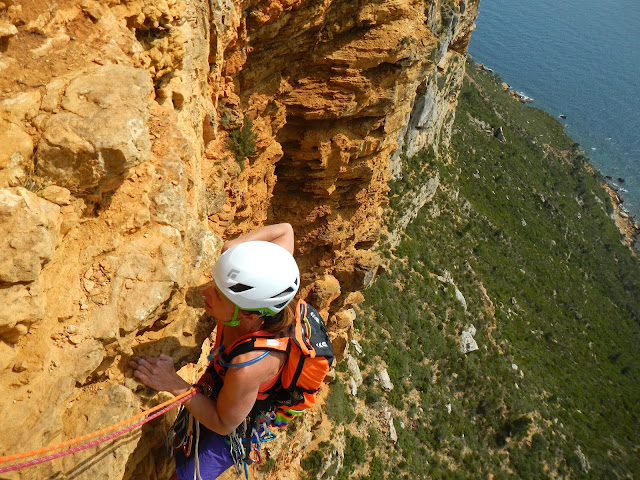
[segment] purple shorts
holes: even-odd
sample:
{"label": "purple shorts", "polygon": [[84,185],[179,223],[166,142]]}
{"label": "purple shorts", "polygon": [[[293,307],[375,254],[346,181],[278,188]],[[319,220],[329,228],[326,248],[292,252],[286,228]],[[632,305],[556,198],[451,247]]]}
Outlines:
{"label": "purple shorts", "polygon": [[[198,444],[198,457],[200,474],[203,480],[211,480],[215,479],[234,464],[230,451],[230,448],[224,437],[200,425],[200,436]],[[196,440],[194,437],[193,442],[193,448],[190,457],[186,457],[181,450],[176,451],[176,473],[179,480],[193,480],[194,476],[195,460],[195,448]]]}

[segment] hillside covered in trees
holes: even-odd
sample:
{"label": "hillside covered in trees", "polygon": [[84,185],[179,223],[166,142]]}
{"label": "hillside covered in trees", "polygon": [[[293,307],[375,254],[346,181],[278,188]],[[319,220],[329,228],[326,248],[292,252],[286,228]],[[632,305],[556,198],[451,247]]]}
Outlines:
{"label": "hillside covered in trees", "polygon": [[[439,187],[432,200],[420,210],[395,249],[380,246],[388,266],[365,293],[366,300],[356,320],[356,339],[363,348],[357,362],[364,381],[353,398],[347,388],[356,372],[345,364],[339,367],[342,385],[332,389],[326,408],[337,424],[331,441],[323,441],[303,462],[309,478],[355,478],[370,480],[404,478],[633,478],[640,470],[638,458],[640,398],[639,342],[640,338],[640,265],[611,218],[616,214],[602,179],[555,119],[508,96],[497,77],[469,63],[450,145],[437,152],[425,151],[404,160],[402,175],[392,185],[388,224],[390,231],[406,206],[407,192],[415,185],[439,178]],[[347,445],[339,470],[332,454],[336,442]],[[378,377],[385,367],[394,386],[391,391],[382,390]],[[390,412],[398,441],[392,441],[384,412]]]}

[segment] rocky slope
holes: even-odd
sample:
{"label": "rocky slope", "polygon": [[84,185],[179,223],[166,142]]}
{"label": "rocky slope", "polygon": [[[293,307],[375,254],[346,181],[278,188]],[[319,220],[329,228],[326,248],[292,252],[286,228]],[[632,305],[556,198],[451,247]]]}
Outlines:
{"label": "rocky slope", "polygon": [[[0,300],[0,387],[6,396],[0,426],[4,434],[0,455],[58,442],[116,422],[167,397],[150,393],[131,379],[125,365],[132,354],[170,353],[192,381],[198,375],[194,363],[207,352],[212,323],[204,314],[198,292],[218,254],[222,240],[268,222],[289,221],[296,228],[298,257],[303,273],[303,293],[327,318],[339,358],[345,354],[356,305],[363,300],[358,291],[372,280],[380,260],[370,250],[378,238],[389,178],[400,175],[401,152],[448,142],[464,70],[464,59],[479,0],[310,1],[88,0],[6,0],[0,3]],[[162,454],[166,418],[104,447],[10,474],[5,478],[168,478],[171,467]],[[248,158],[236,158],[227,141],[245,122],[256,133],[255,152]],[[298,461],[294,456],[278,477],[296,478]],[[306,435],[298,435],[294,443],[303,449]]]}

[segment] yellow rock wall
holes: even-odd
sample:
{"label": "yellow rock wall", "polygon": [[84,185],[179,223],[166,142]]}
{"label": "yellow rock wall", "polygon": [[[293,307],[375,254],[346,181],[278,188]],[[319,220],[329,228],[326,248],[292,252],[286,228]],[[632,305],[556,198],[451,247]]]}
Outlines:
{"label": "yellow rock wall", "polygon": [[[0,387],[3,393],[0,454],[14,453],[58,442],[109,425],[167,398],[144,389],[131,379],[125,365],[132,354],[170,353],[191,381],[198,375],[193,363],[205,355],[213,322],[205,316],[198,292],[206,282],[223,240],[268,222],[289,221],[297,231],[297,256],[303,272],[303,293],[327,318],[339,357],[347,346],[353,307],[363,300],[358,292],[373,279],[379,261],[371,249],[378,240],[389,179],[398,171],[402,153],[448,142],[464,68],[465,54],[480,0],[309,1],[205,0],[4,0],[0,5]],[[1,477],[30,479],[55,478],[168,478],[172,467],[161,452],[169,419],[159,420],[111,444]],[[227,142],[247,116],[257,137],[255,154],[238,163]],[[283,452],[281,478],[297,478],[297,453],[306,443],[302,434],[288,460]]]}

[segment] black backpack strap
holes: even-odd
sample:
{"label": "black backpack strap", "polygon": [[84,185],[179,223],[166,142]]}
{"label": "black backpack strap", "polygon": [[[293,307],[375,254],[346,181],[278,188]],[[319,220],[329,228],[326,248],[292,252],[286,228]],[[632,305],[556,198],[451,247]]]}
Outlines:
{"label": "black backpack strap", "polygon": [[307,315],[308,309],[308,305],[304,300],[300,300],[299,304],[300,306],[300,319],[302,322]]}

